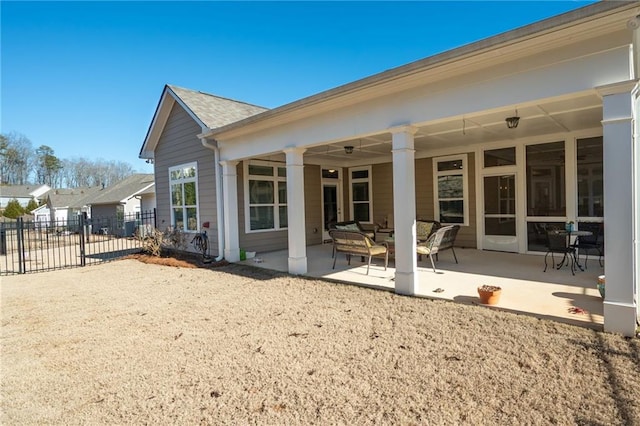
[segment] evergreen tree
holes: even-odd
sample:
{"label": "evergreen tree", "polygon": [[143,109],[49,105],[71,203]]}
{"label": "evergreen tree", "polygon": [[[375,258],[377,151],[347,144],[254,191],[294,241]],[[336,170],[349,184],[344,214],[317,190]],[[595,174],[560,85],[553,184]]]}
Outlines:
{"label": "evergreen tree", "polygon": [[24,214],[24,210],[23,208],[19,203],[17,199],[13,199],[8,202],[6,207],[3,213],[3,216],[10,218],[15,219]]}
{"label": "evergreen tree", "polygon": [[30,213],[39,206],[38,202],[34,199],[31,199],[24,210],[28,213]]}

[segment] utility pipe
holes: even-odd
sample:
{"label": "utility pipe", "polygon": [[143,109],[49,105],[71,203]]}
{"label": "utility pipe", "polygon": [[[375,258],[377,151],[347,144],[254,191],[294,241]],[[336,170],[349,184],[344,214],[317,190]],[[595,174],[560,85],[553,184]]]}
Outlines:
{"label": "utility pipe", "polygon": [[217,222],[218,258],[217,256],[214,261],[221,261],[224,257],[224,229],[223,200],[222,193],[223,189],[221,167],[219,163],[220,161],[220,154],[218,145],[215,139],[211,142],[206,139],[206,137],[198,136],[201,137],[201,142],[203,146],[214,151],[214,162],[216,186],[216,200]]}

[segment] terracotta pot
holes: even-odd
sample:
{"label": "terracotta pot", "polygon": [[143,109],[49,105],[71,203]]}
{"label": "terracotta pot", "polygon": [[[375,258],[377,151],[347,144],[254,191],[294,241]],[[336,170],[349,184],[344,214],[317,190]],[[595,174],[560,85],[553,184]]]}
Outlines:
{"label": "terracotta pot", "polygon": [[483,286],[478,287],[478,292],[480,299],[480,304],[492,305],[496,305],[499,301],[501,293],[501,288],[496,286],[483,285]]}

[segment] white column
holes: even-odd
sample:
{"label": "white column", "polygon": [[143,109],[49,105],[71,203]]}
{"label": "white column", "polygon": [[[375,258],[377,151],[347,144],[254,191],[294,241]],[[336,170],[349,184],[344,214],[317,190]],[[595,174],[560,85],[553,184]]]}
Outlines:
{"label": "white column", "polygon": [[418,281],[416,251],[416,225],[415,218],[416,212],[415,189],[415,160],[414,137],[416,129],[408,125],[391,129],[392,136],[393,178],[394,215],[395,263],[396,268],[395,277],[395,290],[397,294],[412,295],[416,293]]}
{"label": "white column", "polygon": [[224,258],[230,262],[236,262],[240,260],[238,209],[237,184],[237,161],[220,161],[223,169],[223,185],[224,215],[226,222],[224,231],[225,239]]}
{"label": "white column", "polygon": [[305,220],[304,179],[303,153],[306,149],[296,148],[288,148],[284,150],[286,157],[286,162],[287,176],[286,180],[287,192],[288,234],[288,247],[289,251],[288,266],[289,273],[299,275],[307,273],[306,239]]}
{"label": "white column", "polygon": [[637,243],[634,238],[638,225],[637,212],[638,189],[634,174],[634,147],[638,150],[638,143],[634,135],[634,127],[637,116],[635,107],[637,90],[636,82],[626,82],[598,88],[603,98],[603,114],[604,194],[605,256],[606,294],[604,304],[604,331],[620,333],[626,336],[634,336],[636,327],[637,303],[635,298],[638,284]]}

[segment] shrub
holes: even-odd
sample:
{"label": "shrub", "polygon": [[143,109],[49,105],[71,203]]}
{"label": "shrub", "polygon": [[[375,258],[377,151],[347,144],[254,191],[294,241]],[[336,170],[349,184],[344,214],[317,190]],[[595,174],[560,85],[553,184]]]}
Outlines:
{"label": "shrub", "polygon": [[138,239],[141,241],[142,251],[146,254],[158,257],[161,255],[163,248],[170,248],[180,250],[185,250],[187,244],[184,233],[179,230],[169,228],[163,232],[157,229],[151,229],[141,235],[138,235]]}
{"label": "shrub", "polygon": [[30,213],[35,209],[39,207],[39,205],[35,199],[31,199],[24,210],[28,213]]}
{"label": "shrub", "polygon": [[3,213],[4,216],[10,218],[15,219],[22,215],[25,211],[21,205],[19,203],[17,199],[13,199],[8,202],[8,203]]}

